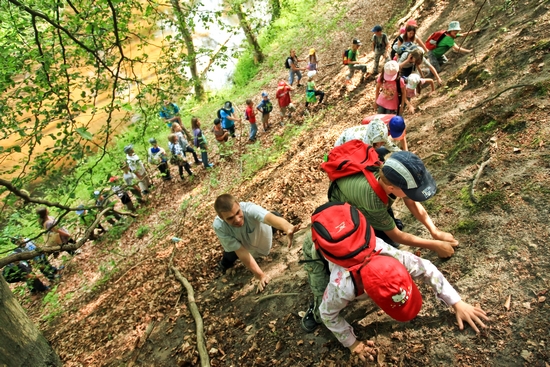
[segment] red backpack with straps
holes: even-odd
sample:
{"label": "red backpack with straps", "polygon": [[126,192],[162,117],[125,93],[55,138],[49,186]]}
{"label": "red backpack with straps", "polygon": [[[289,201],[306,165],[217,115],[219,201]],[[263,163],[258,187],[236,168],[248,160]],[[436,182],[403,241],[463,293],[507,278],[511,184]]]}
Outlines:
{"label": "red backpack with straps", "polygon": [[317,208],[313,214],[311,220],[312,239],[318,252],[326,259],[337,265],[347,268],[352,276],[355,287],[356,297],[365,292],[360,272],[372,255],[376,245],[376,239],[374,230],[360,211],[356,208],[347,203],[335,202],[329,202]]}
{"label": "red backpack with straps", "polygon": [[389,200],[386,193],[379,183],[373,172],[378,170],[380,166],[378,154],[373,147],[363,142],[362,140],[354,139],[332,149],[329,153],[326,162],[321,164],[321,169],[325,171],[332,182],[329,192],[329,200],[336,180],[340,178],[360,173],[364,174],[371,187],[383,203],[387,204]]}
{"label": "red backpack with straps", "polygon": [[440,30],[431,34],[428,38],[425,43],[426,48],[429,50],[433,50],[436,48],[438,44],[443,38],[446,34],[446,30]]}

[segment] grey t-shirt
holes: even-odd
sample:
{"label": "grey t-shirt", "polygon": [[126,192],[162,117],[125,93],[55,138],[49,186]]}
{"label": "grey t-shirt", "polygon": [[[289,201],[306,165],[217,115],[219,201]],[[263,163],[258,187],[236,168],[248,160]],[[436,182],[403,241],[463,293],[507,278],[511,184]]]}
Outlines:
{"label": "grey t-shirt", "polygon": [[236,251],[242,246],[248,250],[254,256],[264,256],[269,254],[272,246],[272,227],[264,223],[264,218],[270,212],[265,209],[255,204],[248,202],[240,202],[240,207],[244,215],[244,223],[242,227],[232,227],[224,221],[218,216],[214,219],[213,227],[225,251],[228,252]]}

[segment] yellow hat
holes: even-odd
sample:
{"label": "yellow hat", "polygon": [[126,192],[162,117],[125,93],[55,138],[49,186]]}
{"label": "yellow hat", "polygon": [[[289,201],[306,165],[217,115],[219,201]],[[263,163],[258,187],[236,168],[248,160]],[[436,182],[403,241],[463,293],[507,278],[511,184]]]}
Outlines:
{"label": "yellow hat", "polygon": [[311,50],[310,48],[309,55],[311,55],[315,54],[315,50],[313,47]]}

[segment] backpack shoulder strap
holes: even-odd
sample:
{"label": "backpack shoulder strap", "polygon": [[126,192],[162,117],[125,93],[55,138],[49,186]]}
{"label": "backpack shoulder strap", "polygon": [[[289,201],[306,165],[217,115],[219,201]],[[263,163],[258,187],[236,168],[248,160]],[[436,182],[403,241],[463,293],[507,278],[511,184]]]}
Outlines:
{"label": "backpack shoulder strap", "polygon": [[386,193],[372,172],[365,168],[363,172],[369,184],[375,193],[385,205],[387,205],[389,200],[388,201],[388,197]]}

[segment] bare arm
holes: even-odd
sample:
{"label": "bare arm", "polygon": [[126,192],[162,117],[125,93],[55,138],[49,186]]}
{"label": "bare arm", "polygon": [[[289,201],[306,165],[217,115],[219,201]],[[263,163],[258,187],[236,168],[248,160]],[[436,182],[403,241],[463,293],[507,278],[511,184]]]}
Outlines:
{"label": "bare arm", "polygon": [[425,248],[433,251],[437,253],[439,257],[444,258],[448,258],[454,254],[454,250],[452,245],[448,242],[443,241],[426,239],[401,231],[396,227],[390,231],[383,231],[388,235],[392,241],[405,245],[409,246]]}
{"label": "bare arm", "polygon": [[290,248],[292,244],[293,236],[300,228],[300,224],[295,226],[290,223],[283,218],[275,215],[269,212],[264,218],[264,223],[265,223],[283,232],[287,235],[288,239],[288,247]]}
{"label": "bare arm", "polygon": [[455,43],[453,46],[453,50],[456,52],[463,53],[470,53],[473,51],[469,49],[462,48]]}
{"label": "bare arm", "polygon": [[[423,224],[430,233],[434,239],[442,239],[442,233],[444,233],[437,228],[421,203],[412,200],[408,198],[403,198],[404,202],[407,207],[413,216],[419,221]],[[457,246],[458,243],[449,232],[444,240],[451,242],[455,241]]]}
{"label": "bare arm", "polygon": [[[438,84],[442,84],[442,81],[438,73],[434,67],[428,62],[424,62],[425,65],[427,65],[432,74],[436,79],[438,83]],[[419,69],[420,71],[420,68]]]}
{"label": "bare arm", "polygon": [[467,36],[471,34],[479,33],[480,31],[480,29],[476,29],[478,30],[467,31],[469,32],[461,33],[457,34],[457,37],[463,37]]}
{"label": "bare arm", "polygon": [[416,35],[415,36],[415,41],[424,51],[426,54],[428,51],[428,50],[425,45],[423,41]]}
{"label": "bare arm", "polygon": [[377,100],[379,96],[381,86],[381,82],[377,82],[376,87],[375,93],[374,106],[375,111],[377,108]]}
{"label": "bare arm", "polygon": [[408,146],[406,138],[406,136],[404,136],[402,140],[401,149],[404,151],[408,151]]}
{"label": "bare arm", "polygon": [[254,276],[258,281],[258,286],[257,291],[260,292],[264,289],[269,282],[269,277],[261,270],[253,256],[252,256],[247,249],[242,246],[237,250],[235,252],[238,257],[246,267],[248,269],[252,272]]}
{"label": "bare arm", "polygon": [[431,87],[431,92],[434,92],[435,90],[435,84],[433,80],[434,79],[429,78],[424,80],[426,81],[424,82],[428,83]]}

